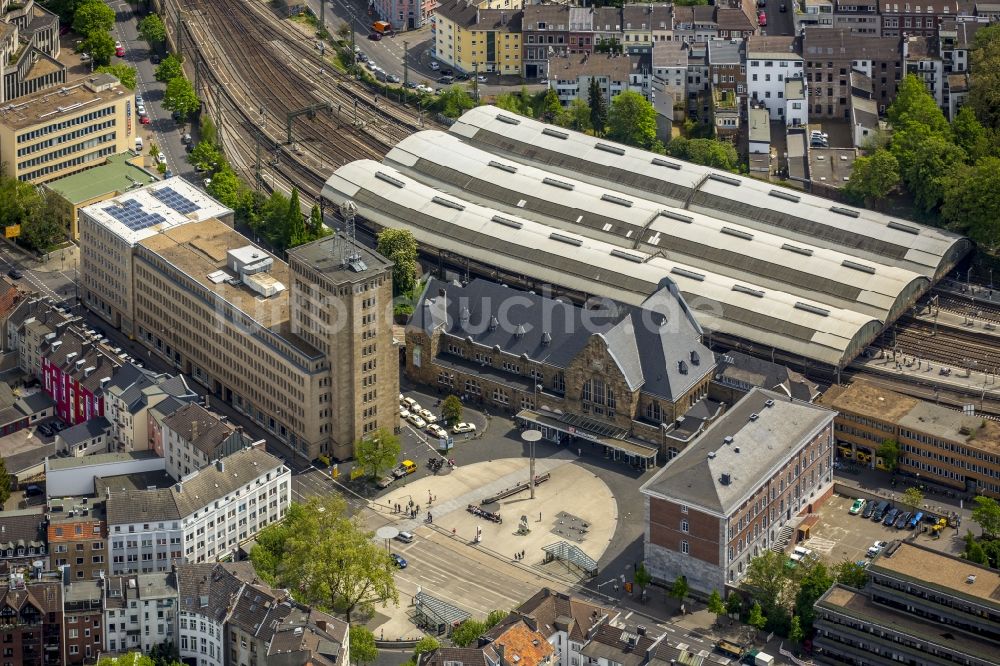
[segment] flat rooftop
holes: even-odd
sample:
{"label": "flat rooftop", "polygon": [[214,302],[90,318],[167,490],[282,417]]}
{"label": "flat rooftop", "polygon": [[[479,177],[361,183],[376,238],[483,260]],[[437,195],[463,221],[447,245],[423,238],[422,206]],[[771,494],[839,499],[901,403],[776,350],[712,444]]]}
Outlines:
{"label": "flat rooftop", "polygon": [[857,155],[854,148],[811,148],[809,154],[809,174],[811,182],[819,182],[831,187],[844,187],[849,180]]}
{"label": "flat rooftop", "polygon": [[915,406],[919,400],[875,385],[860,379],[847,386],[832,385],[819,400],[821,404],[837,411],[844,411],[885,421],[896,421]]}
{"label": "flat rooftop", "polygon": [[34,94],[19,98],[0,107],[0,124],[16,131],[28,127],[43,123],[55,122],[64,118],[80,115],[90,110],[133,95],[132,91],[119,84],[114,85],[104,90],[96,91],[87,83],[92,78],[98,78],[102,84],[105,82],[101,75],[95,75],[59,88],[48,88]]}
{"label": "flat rooftop", "polygon": [[902,541],[891,556],[887,556],[885,551],[872,562],[869,569],[873,572],[881,571],[906,577],[922,585],[956,596],[974,599],[1000,610],[1000,572],[975,565],[963,559]]}
{"label": "flat rooftop", "polygon": [[136,188],[159,180],[158,176],[130,162],[134,156],[131,152],[109,156],[106,162],[44,184],[46,188],[54,191],[74,205],[79,205],[89,201],[117,196]]}
{"label": "flat rooftop", "polygon": [[133,452],[118,452],[97,454],[79,457],[59,458],[50,460],[48,470],[58,470],[99,465],[154,459],[158,457],[153,451],[135,451]]}
{"label": "flat rooftop", "polygon": [[[293,248],[288,251],[289,258],[302,263],[314,270],[323,274],[334,283],[351,283],[364,281],[391,268],[392,262],[371,249],[358,242],[352,243],[339,233]],[[344,248],[349,248],[348,255],[355,257],[357,261],[351,261],[345,264],[342,258]]]}
{"label": "flat rooftop", "polygon": [[922,620],[916,616],[873,603],[868,597],[861,593],[835,584],[817,603],[821,607],[826,607],[863,620],[875,625],[885,627],[906,635],[922,638],[937,645],[962,653],[966,652],[990,659],[996,659],[996,643],[963,632],[942,631],[941,625]]}
{"label": "flat rooftop", "polygon": [[234,212],[179,176],[127,192],[111,199],[82,208],[82,213],[108,229],[131,245],[162,232],[188,223],[229,216]]}

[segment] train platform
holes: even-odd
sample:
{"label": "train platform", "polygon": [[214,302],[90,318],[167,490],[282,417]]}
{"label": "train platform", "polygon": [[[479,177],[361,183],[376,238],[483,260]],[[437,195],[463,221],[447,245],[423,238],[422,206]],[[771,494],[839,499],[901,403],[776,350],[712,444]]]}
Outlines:
{"label": "train platform", "polygon": [[893,353],[893,349],[884,349],[870,348],[867,353],[857,358],[851,365],[852,369],[860,370],[942,390],[955,391],[969,395],[969,402],[977,411],[981,411],[984,399],[1000,400],[1000,379],[992,372],[983,372],[966,368],[957,368],[899,352]]}
{"label": "train platform", "polygon": [[940,327],[945,327],[965,330],[986,336],[996,337],[1000,345],[1000,324],[986,317],[987,313],[981,309],[977,309],[965,312],[958,311],[958,309],[942,305],[938,307],[928,306],[919,308],[913,318],[930,323],[936,323]]}

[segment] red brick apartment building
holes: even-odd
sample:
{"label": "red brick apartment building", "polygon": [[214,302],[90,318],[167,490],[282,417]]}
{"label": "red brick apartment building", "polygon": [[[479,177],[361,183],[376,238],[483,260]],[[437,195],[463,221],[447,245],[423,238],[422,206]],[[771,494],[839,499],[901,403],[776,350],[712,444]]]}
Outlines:
{"label": "red brick apartment building", "polygon": [[835,412],[779,393],[757,388],[746,395],[640,489],[646,498],[645,564],[656,580],[672,580],[684,575],[692,588],[703,592],[737,585],[744,577],[750,560],[781,541],[780,529],[798,513],[811,513],[833,493],[832,465],[834,456],[833,423]]}

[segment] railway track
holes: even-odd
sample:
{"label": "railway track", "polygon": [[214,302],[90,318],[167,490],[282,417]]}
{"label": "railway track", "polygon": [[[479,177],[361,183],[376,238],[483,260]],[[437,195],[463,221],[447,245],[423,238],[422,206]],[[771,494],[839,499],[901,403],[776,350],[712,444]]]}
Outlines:
{"label": "railway track", "polygon": [[940,326],[935,327],[934,323],[905,316],[900,318],[895,326],[883,333],[880,344],[883,349],[890,350],[895,349],[905,356],[935,362],[953,370],[970,368],[974,371],[996,374],[1000,369],[1000,348],[995,337],[982,334],[972,330]]}
{"label": "railway track", "polygon": [[933,294],[937,297],[937,305],[941,310],[964,316],[969,316],[996,324],[1000,324],[1000,305],[980,300],[973,301],[969,298],[943,291],[937,291]]}

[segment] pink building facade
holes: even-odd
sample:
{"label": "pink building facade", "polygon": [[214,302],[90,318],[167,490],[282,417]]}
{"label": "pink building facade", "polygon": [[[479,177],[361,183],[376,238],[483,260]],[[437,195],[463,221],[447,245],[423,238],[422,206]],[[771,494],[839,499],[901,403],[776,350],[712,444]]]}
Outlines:
{"label": "pink building facade", "polygon": [[[86,421],[95,417],[104,415],[104,401],[82,385],[75,372],[71,373],[54,364],[44,356],[41,360],[42,368],[43,384],[47,393],[54,401],[56,405],[56,413],[63,421],[72,426]],[[70,369],[76,370],[75,366],[71,364]]]}

